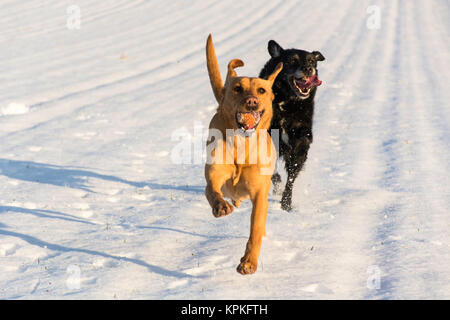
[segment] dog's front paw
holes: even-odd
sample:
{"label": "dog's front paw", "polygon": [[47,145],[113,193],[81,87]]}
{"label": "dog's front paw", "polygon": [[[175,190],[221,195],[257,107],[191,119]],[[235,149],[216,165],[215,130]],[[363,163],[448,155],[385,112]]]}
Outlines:
{"label": "dog's front paw", "polygon": [[281,202],[281,206],[282,210],[289,212],[293,209],[292,208],[291,204],[285,202]]}
{"label": "dog's front paw", "polygon": [[273,184],[273,189],[272,194],[275,195],[279,196],[282,195],[283,190],[282,189],[280,185],[278,184]]}
{"label": "dog's front paw", "polygon": [[284,194],[281,201],[281,206],[282,210],[286,211],[288,212],[292,210],[291,198],[287,197]]}
{"label": "dog's front paw", "polygon": [[277,173],[276,173],[272,175],[271,179],[273,187],[273,194],[276,195],[281,195],[282,192],[280,184],[281,184],[281,176]]}
{"label": "dog's front paw", "polygon": [[217,218],[231,214],[233,211],[233,207],[227,201],[222,199],[223,200],[217,201],[217,202],[213,208],[212,213],[213,211],[213,215]]}
{"label": "dog's front paw", "polygon": [[246,275],[255,273],[257,269],[257,262],[253,262],[248,258],[243,257],[241,260],[241,262],[237,267],[237,272],[243,275]]}

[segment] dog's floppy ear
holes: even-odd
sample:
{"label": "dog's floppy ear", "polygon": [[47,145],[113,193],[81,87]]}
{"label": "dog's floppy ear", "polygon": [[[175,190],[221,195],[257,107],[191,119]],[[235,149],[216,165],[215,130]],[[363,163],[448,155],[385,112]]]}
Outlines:
{"label": "dog's floppy ear", "polygon": [[273,73],[268,76],[267,80],[273,83],[275,80],[277,76],[281,71],[283,68],[283,63],[281,62],[279,63],[278,63]]}
{"label": "dog's floppy ear", "polygon": [[222,93],[224,96],[224,92],[225,88],[229,86],[229,82],[231,79],[232,78],[237,77],[237,75],[234,69],[238,67],[240,67],[244,66],[244,64],[242,60],[238,59],[234,59],[230,61],[228,65],[228,71],[227,76],[225,82],[225,86],[223,89]]}
{"label": "dog's floppy ear", "polygon": [[238,67],[240,67],[244,66],[244,64],[242,60],[238,59],[234,59],[230,61],[228,65],[228,69],[227,78],[226,76],[224,91],[226,86],[227,87],[229,84],[229,80],[230,82],[231,78],[237,77],[237,75],[234,69]]}
{"label": "dog's floppy ear", "polygon": [[223,97],[223,84],[218,64],[213,43],[211,34],[210,33],[207,40],[206,49],[206,53],[207,67],[211,85],[215,97],[218,103],[222,102]]}
{"label": "dog's floppy ear", "polygon": [[268,51],[271,57],[274,58],[279,57],[283,51],[283,49],[278,43],[273,40],[270,40],[268,43]]}
{"label": "dog's floppy ear", "polygon": [[313,54],[315,59],[317,60],[315,61],[324,61],[325,59],[325,57],[318,51],[313,51],[312,54]]}
{"label": "dog's floppy ear", "polygon": [[227,78],[230,77],[237,77],[237,75],[234,69],[240,67],[244,66],[244,64],[242,60],[238,59],[234,59],[230,61],[228,65],[228,71]]}

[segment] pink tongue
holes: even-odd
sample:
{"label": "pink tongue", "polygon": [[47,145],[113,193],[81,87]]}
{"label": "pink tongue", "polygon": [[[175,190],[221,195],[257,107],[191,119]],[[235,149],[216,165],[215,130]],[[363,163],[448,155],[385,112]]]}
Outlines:
{"label": "pink tongue", "polygon": [[313,76],[308,77],[305,82],[307,88],[309,88],[315,86],[320,86],[322,83],[321,79],[320,81],[317,75],[313,75]]}

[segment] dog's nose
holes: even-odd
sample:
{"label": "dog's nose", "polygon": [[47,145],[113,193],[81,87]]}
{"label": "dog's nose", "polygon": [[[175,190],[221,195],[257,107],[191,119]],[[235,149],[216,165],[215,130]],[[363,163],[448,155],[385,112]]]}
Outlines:
{"label": "dog's nose", "polygon": [[245,101],[247,109],[254,110],[259,107],[258,106],[259,102],[257,97],[253,96],[248,96]]}

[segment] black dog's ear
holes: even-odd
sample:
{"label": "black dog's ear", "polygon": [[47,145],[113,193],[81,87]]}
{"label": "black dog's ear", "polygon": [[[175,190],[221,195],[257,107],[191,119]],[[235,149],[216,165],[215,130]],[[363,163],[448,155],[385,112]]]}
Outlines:
{"label": "black dog's ear", "polygon": [[279,57],[283,51],[283,49],[278,43],[273,40],[270,40],[268,43],[268,51],[271,57],[274,58]]}
{"label": "black dog's ear", "polygon": [[312,54],[313,54],[315,59],[317,60],[315,61],[324,61],[325,59],[325,57],[318,51],[313,51]]}

